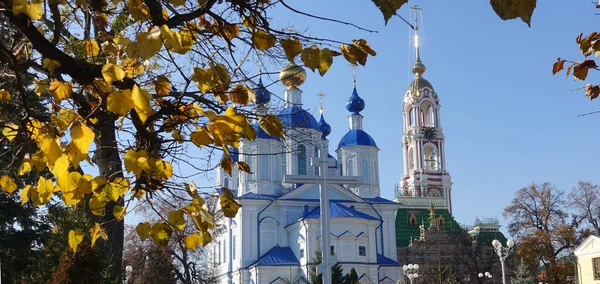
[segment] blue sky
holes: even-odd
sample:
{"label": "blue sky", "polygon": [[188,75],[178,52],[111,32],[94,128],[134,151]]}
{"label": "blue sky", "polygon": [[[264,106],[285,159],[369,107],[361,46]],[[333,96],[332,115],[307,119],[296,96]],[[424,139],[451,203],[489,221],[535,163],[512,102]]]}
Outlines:
{"label": "blue sky", "polygon": [[[578,118],[578,114],[600,110],[599,102],[587,100],[582,90],[571,91],[583,87],[584,83],[566,77],[564,73],[552,77],[551,68],[557,57],[576,60],[582,58],[575,41],[576,34],[592,32],[597,23],[596,9],[591,1],[539,1],[530,28],[520,20],[503,21],[496,16],[488,1],[462,0],[458,1],[413,1],[399,10],[399,14],[409,19],[409,5],[417,4],[423,8],[424,26],[421,31],[421,57],[428,70],[424,75],[433,85],[442,103],[441,122],[445,134],[447,167],[453,179],[453,212],[459,222],[470,223],[477,217],[498,217],[504,226],[507,221],[501,216],[504,207],[510,202],[516,190],[534,182],[552,181],[559,189],[568,190],[580,180],[600,181],[598,170],[600,154],[596,145],[600,137],[598,126],[600,114]],[[409,27],[398,18],[392,18],[386,27],[378,9],[369,1],[287,1],[294,7],[309,13],[351,22],[379,32],[368,33],[347,26],[310,19],[278,8],[272,12],[275,27],[291,25],[300,30],[307,29],[308,34],[347,42],[355,38],[365,38],[379,54],[368,59],[367,66],[358,68],[358,92],[366,102],[364,128],[376,141],[380,149],[380,177],[383,197],[393,199],[393,189],[403,173],[401,145],[402,129],[401,105],[406,88],[413,78],[410,72],[414,57],[409,40]],[[302,86],[304,107],[316,112],[318,108],[317,91],[325,92],[325,115],[333,130],[330,139],[330,152],[334,153],[340,138],[348,131],[347,112],[343,105],[352,92],[352,71],[343,57],[337,57],[331,69],[323,78],[309,71],[307,82]],[[281,95],[285,87],[276,83],[269,91]],[[591,72],[587,80],[593,83],[597,72]]]}

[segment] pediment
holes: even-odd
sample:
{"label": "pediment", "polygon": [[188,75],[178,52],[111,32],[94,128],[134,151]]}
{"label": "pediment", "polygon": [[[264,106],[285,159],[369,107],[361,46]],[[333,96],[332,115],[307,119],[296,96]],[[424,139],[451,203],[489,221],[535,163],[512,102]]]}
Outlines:
{"label": "pediment", "polygon": [[[320,190],[318,184],[305,184],[278,198],[281,200],[297,199],[308,200],[320,200]],[[350,191],[339,185],[335,184],[329,184],[328,187],[329,199],[337,201],[361,202],[365,202],[364,200]]]}

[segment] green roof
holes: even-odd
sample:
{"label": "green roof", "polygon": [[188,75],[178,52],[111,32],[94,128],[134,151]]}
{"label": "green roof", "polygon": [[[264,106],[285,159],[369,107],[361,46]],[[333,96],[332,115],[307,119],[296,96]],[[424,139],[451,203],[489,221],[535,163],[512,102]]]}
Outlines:
{"label": "green roof", "polygon": [[415,78],[408,88],[412,93],[413,96],[418,96],[418,92],[417,91],[421,90],[421,89],[426,87],[430,88],[433,92],[435,92],[433,87],[431,83],[422,77],[417,77],[419,78]]}
{"label": "green roof", "polygon": [[[420,234],[419,225],[424,224],[427,229],[429,225],[428,217],[429,219],[429,209],[417,209],[401,208],[396,211],[396,241],[397,247],[407,247],[410,243],[411,238],[419,238]],[[476,237],[482,245],[487,245],[491,246],[494,239],[498,239],[505,246],[507,239],[501,231],[493,232],[480,231],[478,237]],[[445,228],[452,229],[456,228],[463,230],[461,227],[447,209],[434,209],[436,217],[443,216],[445,223]],[[415,226],[409,223],[412,214],[414,214],[417,220],[417,225]]]}
{"label": "green roof", "polygon": [[[419,225],[424,224],[428,229],[429,223],[428,219],[429,217],[429,209],[415,209],[401,208],[396,211],[396,241],[397,247],[407,247],[410,243],[411,238],[418,238],[420,235]],[[436,217],[443,216],[446,228],[461,228],[447,209],[434,209]],[[417,225],[413,227],[409,222],[412,214],[414,214],[417,220]]]}

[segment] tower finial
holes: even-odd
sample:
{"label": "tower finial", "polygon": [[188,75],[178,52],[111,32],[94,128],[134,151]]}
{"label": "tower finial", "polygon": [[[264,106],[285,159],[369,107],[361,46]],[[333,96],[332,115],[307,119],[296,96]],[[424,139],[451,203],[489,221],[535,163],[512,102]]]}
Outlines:
{"label": "tower finial", "polygon": [[319,97],[320,111],[321,116],[323,113],[323,98],[325,95],[322,91],[318,91],[320,92],[316,95]]}
{"label": "tower finial", "polygon": [[416,4],[410,7],[414,12],[415,14],[415,22],[413,27],[414,33],[415,31],[414,38],[414,42],[416,54],[416,60],[414,65],[412,69],[412,71],[416,76],[417,77],[421,77],[423,73],[425,73],[426,69],[425,65],[421,62],[420,55],[419,39],[419,35],[418,16],[422,9],[418,6]]}
{"label": "tower finial", "polygon": [[350,64],[350,65],[352,69],[353,83],[353,87],[356,88],[356,67],[358,67],[354,64]]}

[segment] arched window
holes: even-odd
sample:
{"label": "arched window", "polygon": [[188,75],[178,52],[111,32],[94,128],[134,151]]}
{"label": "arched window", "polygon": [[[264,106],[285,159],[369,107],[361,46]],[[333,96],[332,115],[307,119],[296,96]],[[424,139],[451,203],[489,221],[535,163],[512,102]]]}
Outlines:
{"label": "arched window", "polygon": [[437,151],[435,147],[430,144],[424,147],[424,158],[425,168],[429,170],[438,170],[438,162]]}
{"label": "arched window", "polygon": [[303,144],[299,144],[297,149],[298,159],[297,168],[298,166],[298,175],[307,175],[307,157],[306,148]]}
{"label": "arched window", "polygon": [[431,127],[435,127],[435,119],[434,110],[433,106],[429,105],[429,106],[427,109],[427,125]]}
{"label": "arched window", "polygon": [[415,125],[414,124],[415,121],[414,116],[414,108],[411,108],[409,112],[409,119],[408,117],[409,122],[409,126]]}
{"label": "arched window", "polygon": [[353,161],[354,160],[350,159],[347,161],[346,168],[346,175],[349,176],[354,176],[354,172]]}
{"label": "arched window", "polygon": [[363,159],[361,163],[362,163],[362,181],[365,185],[366,184],[370,183],[369,176],[369,172],[370,172],[367,159]]}
{"label": "arched window", "polygon": [[279,157],[275,157],[274,169],[275,169],[274,177],[274,181],[278,181],[277,182],[281,181],[282,177],[281,171],[282,169],[283,168],[278,166],[280,162],[280,158]]}
{"label": "arched window", "polygon": [[413,170],[415,168],[414,157],[413,148],[409,148],[408,157],[408,166],[409,170]]}
{"label": "arched window", "polygon": [[277,230],[278,222],[274,218],[270,217],[265,217],[267,218],[262,219],[260,223],[260,254],[262,255],[268,251],[274,246],[278,245],[277,238]]}
{"label": "arched window", "polygon": [[223,187],[228,188],[229,188],[229,178],[224,178]]}
{"label": "arched window", "polygon": [[281,170],[284,175],[287,174],[287,152],[284,144],[282,144],[282,161],[281,166],[282,164]]}
{"label": "arched window", "polygon": [[260,155],[258,160],[260,165],[260,180],[268,180],[269,178],[269,165],[268,161],[269,157],[264,155]]}
{"label": "arched window", "polygon": [[251,155],[246,155],[246,162],[248,165],[252,173],[247,173],[247,178],[249,181],[253,181],[254,180],[254,176],[253,172],[257,169],[256,168],[254,165],[254,157]]}

